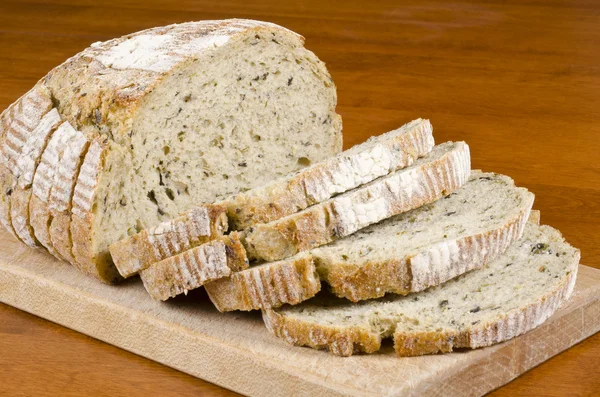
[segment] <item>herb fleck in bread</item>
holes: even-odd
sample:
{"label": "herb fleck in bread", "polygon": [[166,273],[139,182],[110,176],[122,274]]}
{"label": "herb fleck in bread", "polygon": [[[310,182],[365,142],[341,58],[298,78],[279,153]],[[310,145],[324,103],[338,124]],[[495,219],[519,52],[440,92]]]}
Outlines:
{"label": "herb fleck in bread", "polygon": [[266,224],[259,224],[247,229],[245,236],[245,245],[251,258],[272,261],[292,256],[297,253],[329,243],[334,240],[347,236],[367,226],[387,218],[432,202],[455,191],[467,181],[470,173],[470,158],[468,145],[463,142],[448,142],[437,146],[426,156],[418,160],[408,168],[398,171],[297,213]]}
{"label": "herb fleck in bread", "polygon": [[186,251],[224,234],[228,227],[225,205],[208,204],[191,209],[181,216],[163,223],[111,245],[110,250],[115,265],[123,277],[128,277],[146,268],[152,264]]}
{"label": "herb fleck in bread", "polygon": [[312,251],[321,279],[329,284],[334,294],[355,301],[381,297],[387,293],[407,294],[440,284],[463,273],[479,267],[502,254],[509,246],[521,237],[535,196],[523,188],[515,187],[513,180],[503,175],[473,171],[467,183],[461,188],[443,199],[360,230],[354,234]]}
{"label": "herb fleck in bread", "polygon": [[177,255],[156,263],[140,272],[140,276],[148,293],[156,300],[165,300],[201,286],[213,280],[228,276],[233,272],[245,269],[249,263],[237,232],[227,235],[203,244]]}
{"label": "herb fleck in bread", "polygon": [[425,155],[431,151],[434,144],[431,123],[427,120],[417,119],[397,129],[376,137],[372,137],[367,141],[337,155],[310,166],[290,175],[257,188],[233,196],[224,201],[228,208],[228,215],[232,230],[243,230],[255,224],[271,222],[326,200],[337,194],[348,191],[394,171],[411,165],[416,159]]}
{"label": "herb fleck in bread", "polygon": [[246,311],[278,307],[284,304],[297,304],[312,297],[320,290],[321,286],[314,264],[312,256],[304,252],[291,258],[255,266],[245,270],[233,273],[228,277],[206,284],[205,288],[211,300],[218,310],[222,312],[236,310]]}
{"label": "herb fleck in bread", "polygon": [[522,238],[507,250],[505,254],[482,268],[461,276],[442,285],[419,293],[354,303],[342,299],[323,296],[302,304],[262,312],[265,323],[272,333],[292,344],[330,350],[334,354],[348,356],[358,352],[372,353],[380,349],[382,338],[394,337],[396,352],[403,357],[451,351],[456,348],[487,346],[510,339],[536,327],[552,315],[570,295],[574,286],[580,256],[578,250],[566,243],[558,231],[548,226],[538,226],[529,222]]}
{"label": "herb fleck in bread", "polygon": [[[356,301],[381,297],[387,293],[406,294],[423,290],[428,287],[437,285],[466,272],[482,266],[500,255],[521,236],[534,198],[526,189],[516,187],[511,179],[503,175],[473,171],[467,183],[460,189],[443,199],[408,212],[385,220],[323,247],[310,250],[321,279],[329,283],[331,291],[336,295]],[[258,278],[264,286],[264,295],[276,296],[291,288],[297,296],[312,297],[317,289],[313,284],[281,284],[278,266],[284,267],[286,260],[250,268],[205,286],[213,302],[220,311],[266,309],[280,306],[284,303],[296,304],[300,301],[267,301],[267,306],[257,299],[252,306],[247,303],[252,286]],[[252,274],[263,266],[270,270],[260,272],[260,279]]]}
{"label": "herb fleck in bread", "polygon": [[[64,203],[47,213],[54,180],[63,147],[53,147],[53,156],[45,155],[52,163],[42,162],[36,173],[51,181],[50,186],[34,188],[29,209],[30,222],[44,245],[58,257],[68,256],[70,248],[76,266],[106,282],[114,282],[120,279],[110,257],[108,245],[182,214],[199,203],[211,202],[266,183],[338,153],[341,149],[341,118],[335,113],[336,97],[335,87],[323,63],[311,52],[304,48],[302,37],[278,25],[248,20],[194,22],[152,29],[94,45],[54,69],[36,85],[34,91],[48,92],[45,113],[54,105],[62,120],[83,136],[90,147],[97,141],[101,148],[83,158],[84,177],[74,169],[64,182],[77,181],[74,187],[66,186],[64,194],[73,193],[73,201],[65,207]],[[1,221],[14,233],[10,216],[10,200],[14,182],[12,174],[2,171],[2,180],[6,185],[0,192]],[[28,98],[23,98],[4,112],[0,126],[3,139],[20,119],[19,110],[25,107]],[[32,113],[31,123],[22,123],[23,136],[29,137],[40,118]],[[62,242],[54,231],[71,230]],[[10,160],[2,156],[2,165],[6,171]],[[53,246],[52,240],[61,247],[62,255]],[[54,217],[61,220],[52,226]]]}

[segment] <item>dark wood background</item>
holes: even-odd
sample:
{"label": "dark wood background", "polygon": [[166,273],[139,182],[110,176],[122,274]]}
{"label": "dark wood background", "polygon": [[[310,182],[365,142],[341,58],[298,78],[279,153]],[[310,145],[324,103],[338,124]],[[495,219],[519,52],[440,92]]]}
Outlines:
{"label": "dark wood background", "polygon": [[[371,135],[383,133],[415,118],[430,118],[437,142],[465,139],[471,147],[473,167],[507,174],[536,194],[535,208],[542,210],[542,221],[560,229],[571,243],[582,250],[582,263],[600,268],[600,1],[568,1],[548,0],[459,2],[439,0],[413,1],[310,0],[296,1],[272,0],[256,2],[245,0],[194,1],[122,0],[109,1],[87,0],[0,0],[0,106],[2,110],[26,91],[50,69],[95,41],[105,40],[142,29],[184,21],[238,17],[272,21],[305,35],[307,47],[325,61],[338,87],[339,111],[344,119],[345,148],[363,141]],[[234,395],[228,391],[17,310],[0,304],[0,395],[143,396]],[[591,396],[600,394],[600,333],[534,369],[493,394],[497,395]]]}

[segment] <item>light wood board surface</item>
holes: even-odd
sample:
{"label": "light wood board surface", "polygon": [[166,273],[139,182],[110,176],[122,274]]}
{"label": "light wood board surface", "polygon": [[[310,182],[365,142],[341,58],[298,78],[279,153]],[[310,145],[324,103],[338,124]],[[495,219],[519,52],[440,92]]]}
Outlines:
{"label": "light wood board surface", "polygon": [[481,395],[503,385],[527,370],[600,330],[600,270],[580,265],[577,284],[572,297],[551,319],[532,332],[499,345],[477,350],[467,350],[451,354],[398,359],[389,345],[380,353],[342,358],[311,349],[291,346],[271,336],[264,327],[258,313],[218,313],[200,291],[169,302],[155,302],[147,294],[138,280],[132,280],[118,287],[103,285],[79,273],[73,268],[43,253],[25,247],[4,232],[0,232],[0,301],[195,376],[249,396],[301,396],[382,395],[388,396],[411,395]]}

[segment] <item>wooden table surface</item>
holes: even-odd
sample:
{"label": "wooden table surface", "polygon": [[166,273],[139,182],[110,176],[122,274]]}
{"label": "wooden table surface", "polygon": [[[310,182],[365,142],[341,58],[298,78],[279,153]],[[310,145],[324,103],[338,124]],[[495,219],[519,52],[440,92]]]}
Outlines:
{"label": "wooden table surface", "polygon": [[[90,44],[146,28],[184,21],[238,17],[269,20],[305,35],[308,47],[325,61],[337,85],[346,148],[418,117],[431,119],[437,141],[466,140],[471,146],[473,167],[507,174],[536,194],[535,208],[542,210],[542,221],[560,229],[568,241],[582,250],[582,263],[600,268],[600,3],[592,1],[564,1],[552,0],[456,2],[452,1],[343,1],[305,0],[296,2],[233,0],[205,1],[0,0],[0,109],[6,108],[52,68]],[[0,395],[144,396],[234,395],[226,390],[9,307],[0,304]],[[495,392],[493,396],[540,395],[590,396],[600,394],[600,334],[595,335]]]}

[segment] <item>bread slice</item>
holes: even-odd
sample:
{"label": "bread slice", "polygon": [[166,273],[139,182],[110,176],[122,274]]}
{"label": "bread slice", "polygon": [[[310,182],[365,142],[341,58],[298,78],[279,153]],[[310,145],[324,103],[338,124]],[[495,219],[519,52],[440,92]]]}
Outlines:
{"label": "bread slice", "polygon": [[[534,199],[533,194],[522,188],[515,187],[512,179],[503,175],[473,171],[469,179],[462,188],[443,199],[370,226],[335,242],[309,251],[321,279],[327,282],[334,294],[355,301],[381,297],[387,293],[407,294],[437,285],[466,272],[482,266],[500,255],[521,236]],[[300,299],[260,300],[254,298],[254,284],[264,285],[262,295],[268,296],[291,295],[308,299],[318,291],[317,280],[310,283],[281,283],[280,275],[288,262],[284,260],[254,267],[207,285],[206,289],[214,304],[220,311],[265,309],[278,307],[285,303],[298,304]],[[312,263],[302,274],[312,274],[315,270]]]}
{"label": "bread slice", "polygon": [[267,223],[297,212],[315,204],[320,203],[336,195],[353,189],[387,174],[410,165],[418,158],[424,156],[432,150],[434,143],[431,124],[428,120],[417,119],[397,129],[376,137],[371,138],[365,142],[330,158],[260,187],[233,196],[224,201],[228,208],[228,215],[232,230],[242,230],[259,223]]}
{"label": "bread slice", "polygon": [[[25,232],[28,228],[27,220],[17,211],[12,208],[11,202],[14,194],[18,198],[22,197],[18,186],[21,173],[19,163],[24,157],[33,156],[29,151],[32,142],[30,132],[39,133],[36,129],[44,117],[51,109],[52,103],[49,91],[42,86],[36,86],[20,98],[0,115],[0,197],[0,221],[6,229],[19,239],[31,245],[35,243]],[[38,135],[35,139],[44,142],[44,138]],[[11,214],[15,213],[14,220]],[[21,234],[26,235],[21,238]]]}
{"label": "bread slice", "polygon": [[70,263],[76,263],[72,252],[72,244],[70,228],[72,200],[74,190],[74,186],[77,180],[84,157],[89,147],[89,142],[83,134],[78,132],[63,152],[57,167],[49,200],[48,207],[51,218],[48,230],[51,242],[54,248],[59,254],[63,258]]}
{"label": "bread slice", "polygon": [[83,134],[72,127],[69,122],[63,122],[54,133],[42,155],[41,161],[36,171],[33,181],[33,194],[30,200],[30,222],[35,234],[36,239],[51,253],[56,257],[63,260],[68,260],[56,250],[51,240],[50,231],[53,217],[52,210],[58,202],[70,202],[71,198],[69,192],[65,192],[65,179],[69,180],[74,177],[65,171],[63,159],[69,159],[73,152],[78,159],[87,144],[87,139]]}
{"label": "bread slice", "polygon": [[227,215],[225,206],[216,204],[207,204],[195,208],[176,218],[162,223],[150,229],[142,231],[126,239],[113,244],[109,247],[112,258],[120,274],[124,277],[129,277],[157,262],[173,256],[205,243],[224,234],[228,227]]}
{"label": "bread slice", "polygon": [[217,309],[222,312],[237,310],[246,311],[278,307],[284,304],[297,304],[314,296],[320,291],[321,285],[312,256],[306,253],[300,253],[294,257],[274,262],[267,263],[234,273],[227,277],[206,284],[205,288],[211,300]]}
{"label": "bread slice", "polygon": [[11,219],[16,233],[23,242],[32,247],[40,246],[39,245],[30,222],[29,210],[29,206],[32,193],[32,187],[34,175],[41,160],[42,154],[46,147],[54,132],[62,122],[61,118],[56,109],[52,109],[42,117],[39,124],[32,132],[22,149],[21,154],[17,162],[18,177],[17,182],[17,188],[13,192],[10,198],[11,204]]}
{"label": "bread slice", "polygon": [[382,338],[393,337],[396,352],[401,356],[411,356],[451,351],[457,348],[478,348],[508,340],[536,327],[552,315],[570,295],[574,287],[580,255],[578,250],[567,244],[558,231],[548,226],[538,226],[529,222],[522,238],[503,255],[482,268],[463,275],[440,286],[405,296],[393,296],[353,304],[343,299],[323,296],[302,304],[263,312],[263,318],[268,329],[274,334],[292,344],[328,350],[334,354],[348,356],[358,352],[372,353],[380,349]]}
{"label": "bread slice", "polygon": [[[96,151],[83,158],[84,177],[71,173],[69,181],[76,179],[71,210],[58,210],[51,216],[43,215],[38,202],[32,206],[42,217],[34,223],[41,227],[60,214],[60,221],[51,229],[71,231],[73,261],[79,268],[106,282],[115,282],[121,279],[110,257],[109,245],[182,214],[200,203],[211,203],[236,193],[254,188],[337,154],[342,148],[341,119],[335,112],[336,89],[323,63],[311,52],[305,49],[302,37],[278,25],[250,20],[198,21],[152,29],[92,46],[51,71],[36,87],[50,92],[51,101],[62,119],[92,142],[97,142]],[[10,187],[0,191],[3,218],[10,224],[10,208],[5,206]],[[69,236],[59,243],[58,233],[53,233],[55,242],[64,248],[65,255],[51,248],[58,257],[68,256]],[[48,247],[52,240],[45,231],[39,231]],[[34,195],[31,201],[48,200]],[[47,176],[48,163],[41,171]]]}
{"label": "bread slice", "polygon": [[516,187],[512,179],[504,175],[473,171],[468,181],[458,190],[443,199],[389,219],[361,230],[352,235],[312,251],[321,279],[327,282],[335,295],[355,301],[381,297],[388,293],[406,294],[437,285],[466,272],[478,268],[502,254],[512,244],[521,237],[534,200],[534,195],[523,188]]}
{"label": "bread slice", "polygon": [[448,142],[437,146],[426,156],[418,160],[408,168],[395,172],[297,213],[266,224],[259,224],[247,229],[245,236],[245,245],[251,258],[260,260],[273,261],[292,256],[296,253],[327,244],[335,240],[349,235],[365,227],[387,218],[432,202],[455,191],[467,181],[470,173],[470,158],[468,145],[463,142]]}
{"label": "bread slice", "polygon": [[152,265],[140,272],[140,276],[148,293],[156,300],[166,300],[199,287],[210,281],[228,276],[233,272],[245,269],[249,263],[237,232],[227,235],[206,243]]}
{"label": "bread slice", "polygon": [[[73,194],[70,229],[72,238],[72,252],[75,259],[74,265],[83,272],[103,282],[114,284],[124,280],[114,265],[108,250],[97,250],[97,240],[92,237],[96,234],[109,234],[110,230],[106,229],[100,230],[95,229],[96,225],[103,225],[110,226],[109,222],[98,219],[111,215],[94,209],[95,205],[100,199],[99,194],[104,192],[99,192],[96,188],[104,175],[103,171],[108,163],[116,164],[123,151],[110,140],[97,139],[92,141],[87,152],[80,170]],[[120,185],[113,185],[111,189],[120,189]],[[121,205],[127,205],[127,201],[124,197]]]}

